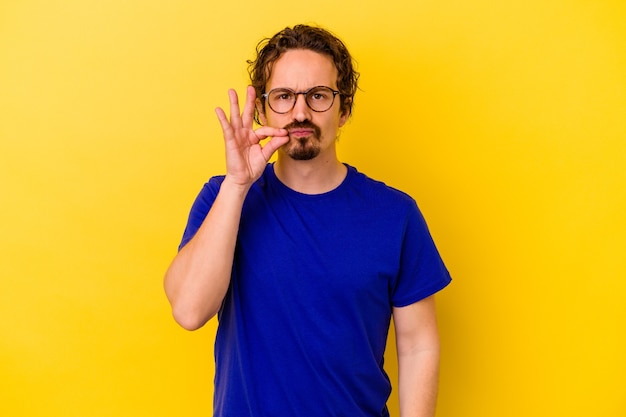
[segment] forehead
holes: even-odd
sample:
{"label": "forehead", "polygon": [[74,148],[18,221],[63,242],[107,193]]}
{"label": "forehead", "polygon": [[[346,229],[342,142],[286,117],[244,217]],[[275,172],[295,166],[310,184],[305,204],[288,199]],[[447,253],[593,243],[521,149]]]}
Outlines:
{"label": "forehead", "polygon": [[283,53],[273,66],[270,77],[267,83],[266,90],[268,91],[274,88],[284,87],[296,90],[301,90],[320,85],[336,88],[337,78],[337,70],[331,58],[327,55],[304,49],[294,49]]}

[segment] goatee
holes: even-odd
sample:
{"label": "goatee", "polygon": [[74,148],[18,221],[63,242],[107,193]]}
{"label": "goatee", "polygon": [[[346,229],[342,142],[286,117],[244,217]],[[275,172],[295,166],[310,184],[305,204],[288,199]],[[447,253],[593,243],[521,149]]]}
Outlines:
{"label": "goatee", "polygon": [[312,130],[311,134],[305,137],[294,137],[290,135],[290,141],[285,146],[287,155],[295,160],[301,160],[301,161],[313,159],[319,155],[321,151],[320,142],[321,134],[321,130],[318,126],[307,120],[302,122],[294,121],[283,128],[289,131],[300,129],[305,129]]}

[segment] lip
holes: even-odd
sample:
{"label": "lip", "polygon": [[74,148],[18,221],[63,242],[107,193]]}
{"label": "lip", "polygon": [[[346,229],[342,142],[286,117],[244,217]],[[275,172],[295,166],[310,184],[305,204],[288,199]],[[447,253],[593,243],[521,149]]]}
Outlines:
{"label": "lip", "polygon": [[291,136],[302,137],[313,135],[314,131],[313,129],[304,129],[298,128],[300,129],[293,129],[288,131]]}

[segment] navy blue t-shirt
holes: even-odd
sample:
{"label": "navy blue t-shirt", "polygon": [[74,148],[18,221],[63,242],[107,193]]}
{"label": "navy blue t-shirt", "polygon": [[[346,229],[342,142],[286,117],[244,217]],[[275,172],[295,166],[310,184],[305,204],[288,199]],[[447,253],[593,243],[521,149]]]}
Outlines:
{"label": "navy blue t-shirt", "polygon": [[[388,415],[386,403],[391,391],[390,381],[383,368],[383,359],[393,306],[406,306],[432,295],[448,285],[450,278],[414,200],[405,194],[367,177],[349,165],[346,179],[335,189],[324,194],[312,195],[299,193],[282,184],[275,175],[272,164],[268,164],[265,172],[249,191],[243,207],[230,287],[218,316],[219,324],[215,344],[216,375],[215,380],[214,415],[222,417],[283,417],[299,415],[310,417],[379,417]],[[181,245],[185,245],[197,231],[213,203],[224,177],[213,177],[204,187],[194,203]]]}

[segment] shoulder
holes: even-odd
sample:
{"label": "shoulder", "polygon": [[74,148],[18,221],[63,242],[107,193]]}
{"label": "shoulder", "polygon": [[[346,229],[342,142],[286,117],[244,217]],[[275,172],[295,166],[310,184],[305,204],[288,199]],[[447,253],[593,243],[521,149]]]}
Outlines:
{"label": "shoulder", "polygon": [[351,177],[350,185],[367,199],[371,204],[382,204],[403,207],[409,207],[417,205],[414,198],[402,191],[389,185],[382,181],[374,179],[359,171],[354,167],[347,165],[349,174]]}
{"label": "shoulder", "polygon": [[220,188],[225,178],[225,175],[218,175],[211,177],[204,185],[202,191],[205,192],[214,192],[216,193]]}
{"label": "shoulder", "polygon": [[[200,196],[208,196],[214,198],[218,193],[225,178],[225,175],[216,175],[211,177],[204,185],[200,192]],[[266,168],[259,179],[258,178],[251,188],[263,187],[269,181],[271,181],[273,170],[271,164],[267,164]]]}

